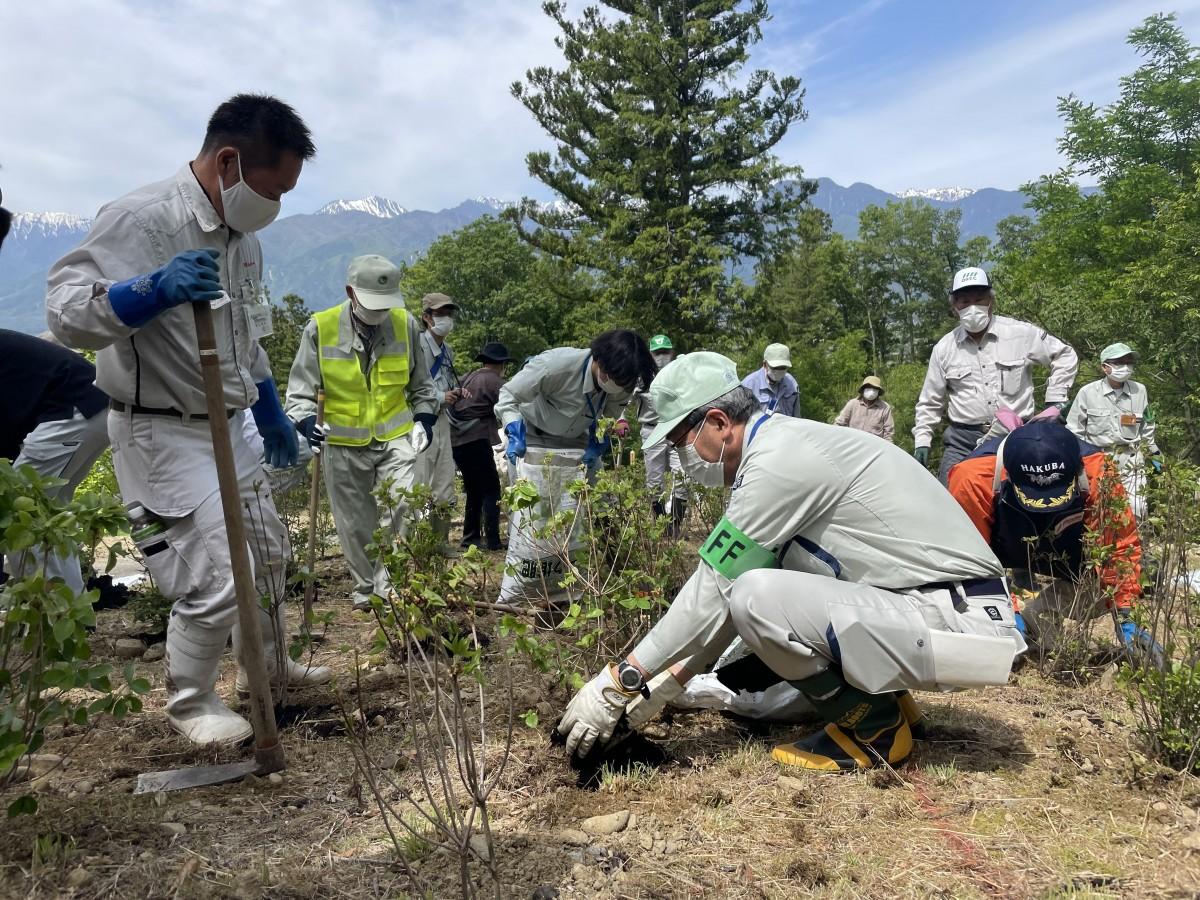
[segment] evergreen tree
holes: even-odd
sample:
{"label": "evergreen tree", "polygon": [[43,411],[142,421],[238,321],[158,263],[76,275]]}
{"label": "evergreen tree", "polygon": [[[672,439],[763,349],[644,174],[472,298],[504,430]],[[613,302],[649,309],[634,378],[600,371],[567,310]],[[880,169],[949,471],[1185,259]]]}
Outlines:
{"label": "evergreen tree", "polygon": [[567,17],[564,3],[553,0],[543,6],[562,31],[556,41],[566,57],[566,69],[535,68],[511,89],[556,143],[555,152],[533,152],[526,157],[530,173],[566,201],[546,208],[527,200],[510,214],[529,243],[569,265],[598,273],[607,312],[648,333],[664,330],[679,338],[706,338],[730,327],[747,293],[733,270],[748,259],[773,259],[791,244],[797,211],[815,185],[800,179],[800,168],[782,164],[771,152],[792,124],[806,117],[799,80],[759,70],[741,78],[749,47],[762,38],[761,26],[769,17],[765,0],[603,0],[610,15],[589,6],[577,22]]}

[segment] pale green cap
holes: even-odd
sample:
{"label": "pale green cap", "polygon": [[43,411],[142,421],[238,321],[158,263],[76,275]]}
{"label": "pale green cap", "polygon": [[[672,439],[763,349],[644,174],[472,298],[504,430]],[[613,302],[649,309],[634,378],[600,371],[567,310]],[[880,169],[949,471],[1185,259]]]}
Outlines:
{"label": "pale green cap", "polygon": [[643,449],[659,443],[692,412],[726,394],[740,385],[735,362],[720,354],[708,351],[699,351],[679,356],[659,371],[651,384],[649,393],[659,421],[647,439],[643,441]]}
{"label": "pale green cap", "polygon": [[1130,355],[1137,357],[1138,354],[1128,344],[1117,342],[1106,347],[1101,351],[1100,358],[1101,362],[1117,359]]}

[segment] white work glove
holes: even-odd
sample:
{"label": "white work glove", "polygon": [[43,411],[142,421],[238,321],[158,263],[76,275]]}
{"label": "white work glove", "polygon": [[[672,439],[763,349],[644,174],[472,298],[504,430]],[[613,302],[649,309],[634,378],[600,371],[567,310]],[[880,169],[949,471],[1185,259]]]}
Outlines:
{"label": "white work glove", "polygon": [[415,453],[420,453],[429,445],[429,439],[424,428],[417,422],[410,432],[410,439],[411,445]]}
{"label": "white work glove", "polygon": [[626,713],[627,721],[631,728],[638,729],[662,712],[664,708],[682,694],[683,687],[668,669],[656,676],[647,683],[649,698],[639,693],[628,706]]}
{"label": "white work glove", "polygon": [[611,664],[590,681],[578,692],[569,705],[557,729],[560,734],[566,735],[566,748],[569,755],[586,756],[598,739],[602,743],[608,741],[626,707],[636,695],[624,692],[616,682]]}

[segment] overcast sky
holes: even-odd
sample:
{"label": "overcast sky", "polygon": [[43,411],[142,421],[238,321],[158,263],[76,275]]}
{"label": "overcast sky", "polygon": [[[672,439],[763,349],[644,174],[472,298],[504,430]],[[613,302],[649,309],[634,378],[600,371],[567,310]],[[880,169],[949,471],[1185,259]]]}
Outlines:
{"label": "overcast sky", "polygon": [[[284,214],[310,212],[332,199],[379,194],[411,208],[440,209],[479,196],[549,198],[527,175],[523,156],[547,141],[508,89],[530,66],[556,63],[555,28],[534,0],[36,0],[0,2],[0,183],[9,209],[93,214],[99,205],[139,185],[167,176],[197,152],[208,116],[219,101],[238,91],[270,92],[295,105],[314,132],[319,154],[284,203]],[[987,4],[970,0],[772,0],[772,20],[750,64],[803,78],[810,118],[796,125],[777,151],[784,160],[845,184],[860,180],[888,190],[949,186],[1011,188],[1058,167],[1056,97],[1070,92],[1101,103],[1116,96],[1117,79],[1139,63],[1124,38],[1147,14],[1173,10],[1193,41],[1200,41],[1200,0],[1176,0],[1168,6],[1136,0],[1011,0]]]}

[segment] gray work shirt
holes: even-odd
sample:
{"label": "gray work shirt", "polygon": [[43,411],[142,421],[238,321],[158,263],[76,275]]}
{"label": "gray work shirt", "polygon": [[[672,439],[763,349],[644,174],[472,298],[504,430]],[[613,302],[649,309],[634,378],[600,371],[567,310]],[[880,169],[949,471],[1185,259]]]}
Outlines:
{"label": "gray work shirt", "polygon": [[1038,326],[995,314],[981,342],[977,343],[961,325],[942,337],[932,351],[925,380],[915,409],[914,444],[918,448],[931,446],[933,431],[946,411],[952,423],[989,426],[1001,404],[1026,419],[1035,412],[1032,371],[1034,365],[1048,366],[1050,371],[1045,390],[1046,404],[1066,402],[1078,368],[1078,356],[1070,346]]}
{"label": "gray work shirt", "polygon": [[[909,589],[937,582],[1000,577],[1004,569],[956,500],[910,454],[865,432],[782,415],[758,416],[746,426],[741,460],[725,517],[755,543],[775,554],[780,567],[885,589]],[[736,634],[728,611],[733,583],[701,561],[666,613],[633,652],[640,664],[652,674],[698,654],[715,658]]]}
{"label": "gray work shirt", "polygon": [[[438,345],[435,337],[428,328],[420,327],[418,344],[425,369],[430,375],[437,394],[436,400],[437,410],[440,414],[445,408],[445,393],[458,387],[459,381],[454,368],[454,354],[448,343]],[[437,364],[439,357],[441,357],[441,363]],[[437,368],[436,375],[434,372],[435,364]]]}
{"label": "gray work shirt", "polygon": [[[351,304],[348,300],[342,304],[338,322],[338,347],[344,355],[355,351],[364,374],[363,391],[368,389],[370,374],[382,349],[397,353],[406,340],[409,351],[409,380],[405,390],[410,413],[436,413],[437,391],[422,360],[410,349],[417,346],[419,329],[413,316],[405,313],[408,333],[397,342],[390,316],[382,324],[358,329],[352,319]],[[321,376],[317,322],[311,318],[302,333],[296,357],[289,372],[285,410],[291,420],[300,422],[316,413],[317,392],[324,384]]]}
{"label": "gray work shirt", "polygon": [[1067,417],[1067,428],[1080,438],[1101,448],[1130,451],[1146,447],[1153,456],[1159,453],[1155,440],[1155,426],[1145,386],[1137,381],[1127,381],[1118,388],[1113,388],[1106,377],[1083,386],[1076,396]]}
{"label": "gray work shirt", "polygon": [[212,311],[227,408],[248,408],[258,399],[255,384],[271,376],[269,362],[251,329],[251,313],[261,301],[262,252],[256,235],[234,232],[221,221],[189,167],[185,164],[173,177],[136,190],[102,207],[82,244],[62,257],[49,271],[46,318],[53,334],[67,346],[97,350],[97,385],[114,400],[147,407],[172,408],[193,416],[207,412],[192,309],[188,303],[163,311],[141,328],[128,327],[116,316],[106,293],[110,285],[155,271],[180,252],[210,248],[219,250],[220,282],[230,301]]}
{"label": "gray work shirt", "polygon": [[618,418],[632,393],[607,393],[592,379],[591,368],[592,356],[590,350],[563,347],[547,350],[529,360],[520,371],[501,388],[495,412],[503,427],[522,418],[526,422],[527,444],[558,449],[581,449],[586,447],[591,424],[599,418]]}

